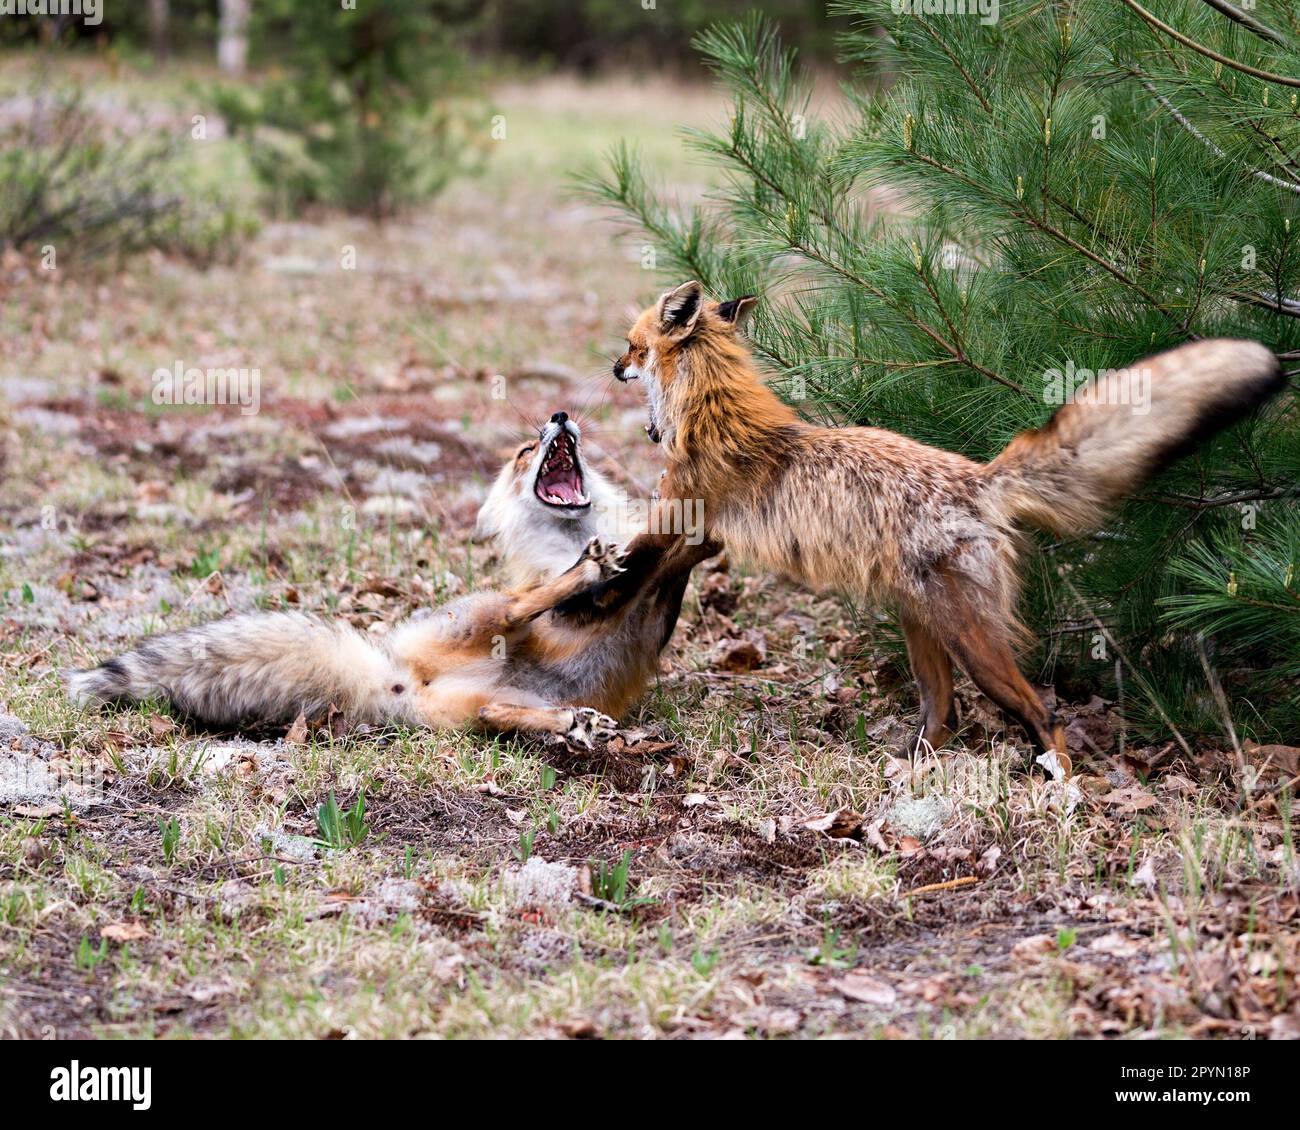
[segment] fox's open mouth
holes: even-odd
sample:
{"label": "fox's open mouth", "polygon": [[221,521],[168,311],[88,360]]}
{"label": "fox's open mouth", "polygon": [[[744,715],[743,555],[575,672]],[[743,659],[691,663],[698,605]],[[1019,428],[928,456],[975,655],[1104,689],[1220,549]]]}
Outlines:
{"label": "fox's open mouth", "polygon": [[537,497],[547,505],[568,508],[579,508],[588,506],[590,502],[579,466],[574,438],[566,429],[562,428],[547,449],[535,482],[534,491]]}

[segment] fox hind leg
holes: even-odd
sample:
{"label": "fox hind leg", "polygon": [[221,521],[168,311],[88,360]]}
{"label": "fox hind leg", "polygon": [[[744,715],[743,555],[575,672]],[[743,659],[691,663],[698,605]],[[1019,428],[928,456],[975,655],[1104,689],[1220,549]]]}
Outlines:
{"label": "fox hind leg", "polygon": [[485,705],[478,711],[477,718],[484,727],[500,732],[559,734],[590,749],[594,738],[612,737],[617,725],[615,720],[590,708],[524,706],[506,702],[493,702]]}
{"label": "fox hind leg", "polygon": [[951,738],[957,724],[953,690],[952,662],[941,640],[917,620],[905,615],[900,618],[907,645],[910,664],[920,694],[921,716],[919,730],[907,749],[910,756],[916,754],[923,742],[936,749],[943,745]]}
{"label": "fox hind leg", "polygon": [[500,732],[566,733],[575,723],[576,711],[571,708],[528,706],[505,702],[491,702],[481,707],[477,713],[478,720],[486,728]]}
{"label": "fox hind leg", "polygon": [[1068,776],[1070,771],[1063,726],[1053,712],[1049,711],[1019,669],[1009,645],[993,636],[970,634],[950,643],[958,661],[981,691],[1023,726],[1031,740],[1040,752],[1054,749]]}
{"label": "fox hind leg", "polygon": [[1054,750],[1068,776],[1071,767],[1067,752],[1063,724],[1043,703],[1038,694],[1019,669],[1003,624],[981,609],[969,593],[970,583],[949,573],[943,580],[942,593],[931,619],[943,644],[980,690],[1010,716],[1020,723],[1039,752]]}

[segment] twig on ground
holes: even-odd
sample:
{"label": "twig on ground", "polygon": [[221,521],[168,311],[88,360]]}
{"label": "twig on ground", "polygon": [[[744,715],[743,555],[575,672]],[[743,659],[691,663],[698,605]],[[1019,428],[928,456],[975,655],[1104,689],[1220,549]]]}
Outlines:
{"label": "twig on ground", "polygon": [[919,887],[905,893],[907,897],[912,897],[917,895],[950,890],[979,882],[979,876],[964,876],[951,880],[928,884]]}

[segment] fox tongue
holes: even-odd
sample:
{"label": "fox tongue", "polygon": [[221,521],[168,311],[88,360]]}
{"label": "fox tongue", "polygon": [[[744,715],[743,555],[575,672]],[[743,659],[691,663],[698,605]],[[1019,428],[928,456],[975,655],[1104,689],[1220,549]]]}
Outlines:
{"label": "fox tongue", "polygon": [[566,479],[560,479],[547,486],[550,493],[558,497],[567,504],[577,504],[579,500],[578,492],[574,484]]}
{"label": "fox tongue", "polygon": [[546,498],[552,501],[557,499],[564,505],[579,505],[583,503],[580,480],[572,467],[553,472],[542,478],[539,484],[539,492]]}

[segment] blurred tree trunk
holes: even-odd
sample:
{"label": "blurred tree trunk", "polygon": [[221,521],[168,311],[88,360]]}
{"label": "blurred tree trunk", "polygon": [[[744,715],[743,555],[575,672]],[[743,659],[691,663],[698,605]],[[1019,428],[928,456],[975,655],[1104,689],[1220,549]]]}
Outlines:
{"label": "blurred tree trunk", "polygon": [[236,75],[243,74],[246,68],[248,49],[248,29],[251,0],[221,0],[220,11],[218,53],[218,65],[223,72]]}
{"label": "blurred tree trunk", "polygon": [[154,56],[159,60],[165,59],[169,52],[169,25],[170,19],[169,0],[149,0],[149,20],[151,45]]}

